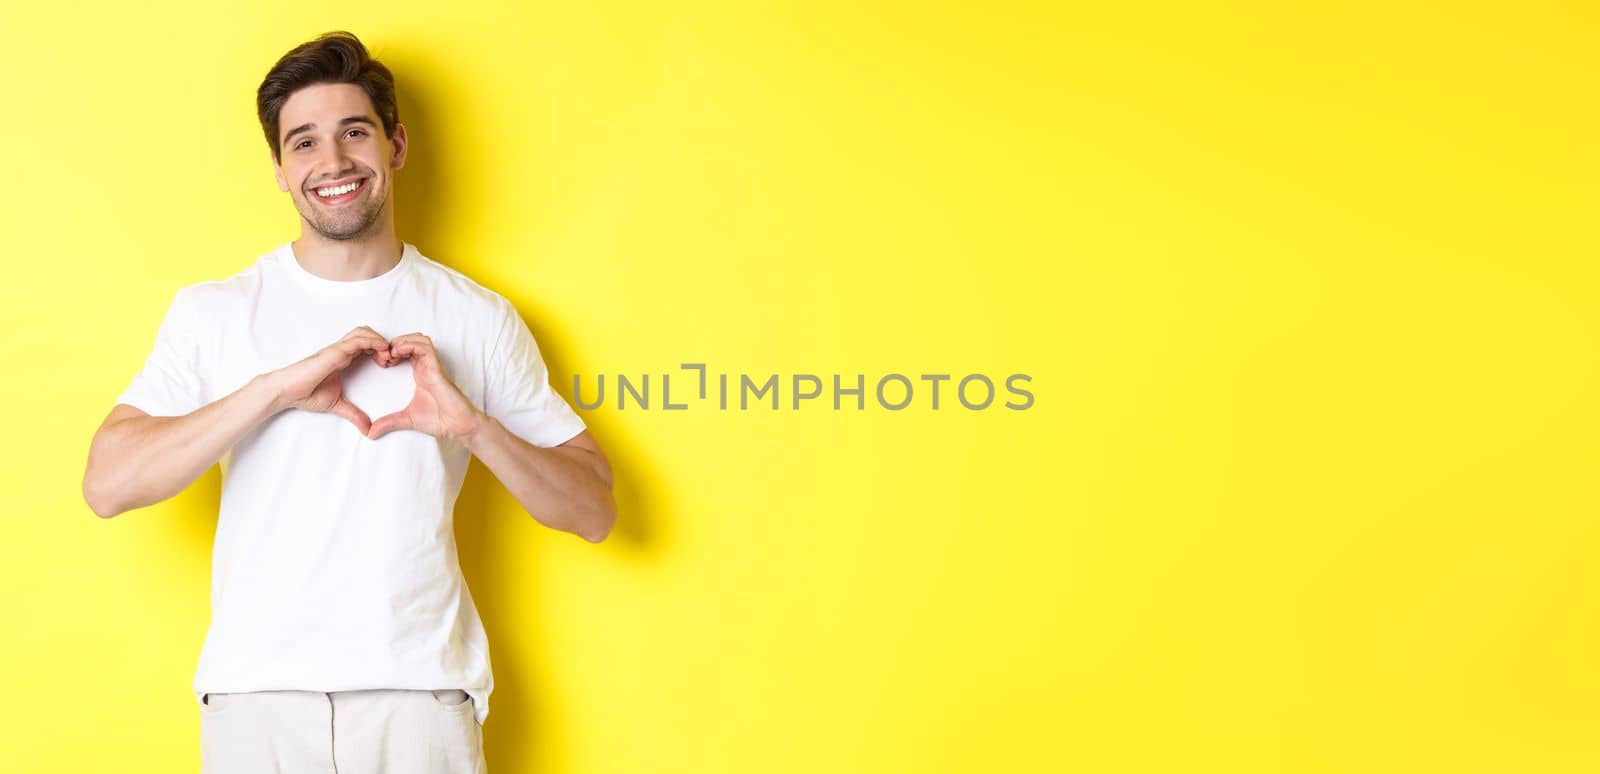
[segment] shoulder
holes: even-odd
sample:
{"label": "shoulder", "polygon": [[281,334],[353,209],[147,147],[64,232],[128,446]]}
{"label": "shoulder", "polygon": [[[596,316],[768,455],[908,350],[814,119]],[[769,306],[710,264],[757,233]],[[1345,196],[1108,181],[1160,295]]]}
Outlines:
{"label": "shoulder", "polygon": [[233,310],[248,308],[245,303],[260,292],[262,267],[261,258],[243,269],[229,276],[196,282],[179,287],[173,296],[171,313],[186,321],[201,324],[207,321],[215,320]]}
{"label": "shoulder", "polygon": [[243,268],[229,276],[197,282],[181,287],[178,292],[179,298],[200,307],[226,305],[255,296],[261,287],[264,265],[272,257],[270,253],[258,257]]}
{"label": "shoulder", "polygon": [[423,288],[477,325],[488,327],[491,332],[505,324],[508,319],[517,314],[515,307],[506,297],[459,270],[436,261],[418,252],[415,256],[416,275]]}

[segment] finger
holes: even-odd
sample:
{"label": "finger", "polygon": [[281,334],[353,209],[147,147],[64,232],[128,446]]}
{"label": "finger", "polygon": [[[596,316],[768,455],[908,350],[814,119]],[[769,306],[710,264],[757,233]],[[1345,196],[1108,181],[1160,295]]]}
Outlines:
{"label": "finger", "polygon": [[341,397],[331,408],[330,412],[344,418],[354,424],[365,436],[369,431],[372,423],[367,414],[358,407]]}
{"label": "finger", "polygon": [[376,352],[388,351],[390,342],[374,335],[363,335],[342,340],[338,343],[341,351],[354,354],[367,349]]}
{"label": "finger", "polygon": [[429,373],[438,370],[437,365],[438,361],[430,349],[414,344],[404,344],[394,350],[397,360],[408,360],[412,362],[414,370],[419,373]]}
{"label": "finger", "polygon": [[424,346],[431,349],[433,345],[430,337],[420,333],[413,333],[397,337],[390,342],[392,346],[402,344],[416,344]]}
{"label": "finger", "polygon": [[373,422],[367,433],[367,437],[374,440],[394,430],[405,429],[410,429],[414,426],[408,414],[402,411],[386,415]]}
{"label": "finger", "polygon": [[409,339],[392,346],[390,351],[397,357],[415,357],[419,359],[423,359],[433,355],[434,351],[431,342],[424,340],[420,341]]}
{"label": "finger", "polygon": [[359,353],[359,351],[351,353],[340,351],[335,351],[327,360],[325,365],[322,370],[324,375],[344,370],[349,367]]}
{"label": "finger", "polygon": [[381,363],[388,357],[389,346],[387,341],[374,337],[361,337],[363,338],[348,339],[338,343],[338,356],[343,365],[341,367],[348,366],[357,357],[364,353],[369,354]]}
{"label": "finger", "polygon": [[375,339],[347,339],[336,343],[323,352],[330,353],[327,360],[338,367],[348,366],[354,359],[364,351],[378,352],[387,350],[386,342],[381,342]]}

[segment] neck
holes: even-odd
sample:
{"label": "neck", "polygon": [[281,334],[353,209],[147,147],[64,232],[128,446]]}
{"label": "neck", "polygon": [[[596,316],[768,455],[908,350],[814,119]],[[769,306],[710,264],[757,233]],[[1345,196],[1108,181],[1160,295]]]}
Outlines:
{"label": "neck", "polygon": [[382,275],[397,265],[402,257],[403,244],[391,228],[373,229],[373,233],[348,240],[331,240],[302,223],[302,235],[292,243],[294,256],[306,271],[323,278],[336,281],[355,281],[369,279]]}

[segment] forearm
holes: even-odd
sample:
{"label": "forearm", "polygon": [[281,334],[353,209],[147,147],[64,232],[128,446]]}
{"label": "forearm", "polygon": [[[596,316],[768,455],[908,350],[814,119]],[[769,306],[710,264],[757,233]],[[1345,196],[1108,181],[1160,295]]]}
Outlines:
{"label": "forearm", "polygon": [[496,477],[535,520],[552,528],[573,533],[591,542],[600,542],[609,532],[615,520],[616,509],[610,480],[597,470],[589,450],[570,447],[538,447],[516,436],[491,417],[481,415],[478,428],[461,441]]}
{"label": "forearm", "polygon": [[116,422],[102,431],[91,446],[83,488],[86,499],[98,515],[108,518],[123,512],[160,502],[179,493],[219,460],[225,452],[262,421],[283,410],[270,374],[256,377],[236,391],[186,415],[173,417],[137,416]]}

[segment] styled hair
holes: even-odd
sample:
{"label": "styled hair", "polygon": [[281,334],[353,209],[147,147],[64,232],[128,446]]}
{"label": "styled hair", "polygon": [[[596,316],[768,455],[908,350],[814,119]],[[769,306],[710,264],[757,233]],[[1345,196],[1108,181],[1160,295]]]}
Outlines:
{"label": "styled hair", "polygon": [[357,85],[368,95],[381,122],[386,136],[392,139],[399,120],[392,74],[386,66],[371,57],[362,42],[353,34],[345,31],[332,31],[297,46],[281,57],[268,72],[257,91],[258,116],[275,161],[281,163],[279,118],[282,107],[294,92],[311,85],[345,83]]}

